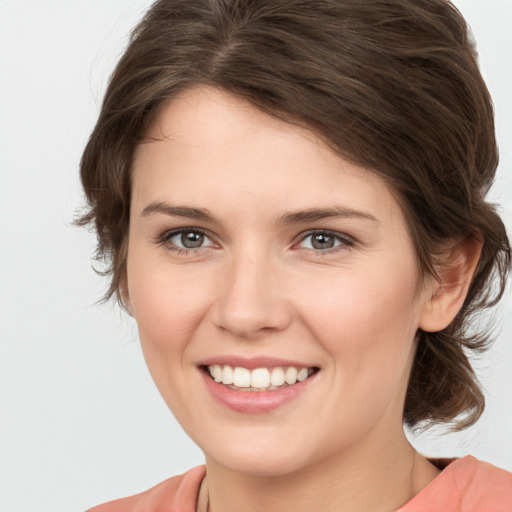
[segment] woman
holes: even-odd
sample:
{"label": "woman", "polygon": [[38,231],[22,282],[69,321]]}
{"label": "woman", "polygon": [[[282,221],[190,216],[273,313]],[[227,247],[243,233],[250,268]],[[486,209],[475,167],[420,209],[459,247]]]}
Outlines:
{"label": "woman", "polygon": [[136,320],[146,361],[162,396],[185,430],[204,452],[207,465],[168,480],[145,493],[97,507],[94,512],[126,511],[379,510],[511,510],[512,475],[470,457],[452,461],[426,459],[412,448],[402,427],[447,422],[459,430],[476,422],[485,402],[465,351],[484,349],[487,339],[471,330],[471,317],[500,299],[510,265],[510,246],[500,217],[484,198],[494,178],[497,161],[492,105],[478,66],[463,17],[445,0],[405,0],[360,2],[353,0],[236,1],[232,0],[162,0],[155,3],[137,28],[110,82],[99,119],[82,158],[82,181],[91,209],[81,222],[94,223],[98,233],[98,256],[110,263],[111,283],[107,297],[115,296]]}

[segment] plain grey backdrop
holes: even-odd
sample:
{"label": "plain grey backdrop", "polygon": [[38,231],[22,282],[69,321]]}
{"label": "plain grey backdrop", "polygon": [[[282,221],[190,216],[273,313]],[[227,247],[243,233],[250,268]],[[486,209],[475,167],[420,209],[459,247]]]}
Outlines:
{"label": "plain grey backdrop", "polygon": [[[75,211],[84,202],[78,184],[78,164],[83,146],[94,123],[108,76],[124,47],[129,32],[150,2],[146,0],[0,0],[0,512],[77,512],[104,501],[138,492],[202,462],[201,454],[176,423],[152,383],[140,352],[134,322],[115,307],[94,305],[107,284],[90,269],[95,235],[71,226]],[[442,436],[438,430],[413,440],[426,455],[456,456],[471,453],[512,471],[512,303],[510,289],[493,321],[499,335],[492,350],[475,363],[489,399],[486,411],[478,425],[462,434]],[[472,27],[479,49],[482,70],[494,98],[501,157],[499,176],[491,197],[502,205],[501,210],[510,231],[512,227],[512,30],[512,0],[455,0]]]}

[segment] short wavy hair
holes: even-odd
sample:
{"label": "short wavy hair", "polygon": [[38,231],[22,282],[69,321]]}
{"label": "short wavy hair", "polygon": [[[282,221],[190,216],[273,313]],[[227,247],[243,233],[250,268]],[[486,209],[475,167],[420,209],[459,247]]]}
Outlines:
{"label": "short wavy hair", "polygon": [[404,408],[404,420],[410,427],[446,421],[458,430],[475,422],[484,410],[484,398],[467,354],[487,347],[488,335],[473,332],[471,317],[501,298],[510,266],[510,244],[503,224],[494,207],[484,199],[494,179],[498,161],[492,102],[478,67],[475,48],[463,17],[448,0],[208,0],[159,0],[151,7],[136,29],[110,80],[98,120],[81,160],[81,177],[89,207],[78,223],[95,227],[98,238],[96,257],[104,263],[104,273],[110,276],[110,286],[105,298],[122,298],[121,287],[125,279],[133,154],[165,104],[184,90],[197,85],[210,85],[241,97],[268,114],[313,130],[339,155],[378,174],[391,188],[404,211],[422,275],[435,275],[436,256],[446,241],[478,236],[484,247],[464,304],[452,323],[440,332],[420,332]]}

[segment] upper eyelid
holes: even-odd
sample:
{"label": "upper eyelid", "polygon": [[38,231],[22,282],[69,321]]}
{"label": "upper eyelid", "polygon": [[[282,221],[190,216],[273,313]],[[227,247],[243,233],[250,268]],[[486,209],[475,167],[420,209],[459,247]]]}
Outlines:
{"label": "upper eyelid", "polygon": [[309,236],[316,234],[326,234],[334,237],[341,240],[354,244],[357,242],[355,238],[345,233],[327,229],[313,229],[300,233],[296,238],[296,243],[305,239]]}
{"label": "upper eyelid", "polygon": [[[155,242],[158,246],[164,247],[167,250],[181,255],[192,254],[200,254],[204,251],[218,248],[219,244],[214,237],[212,237],[208,231],[204,229],[195,227],[186,227],[184,228],[178,228],[166,230],[156,237]],[[191,248],[183,247],[175,243],[171,242],[172,238],[184,233],[198,233],[204,235],[211,243],[207,245]]]}
{"label": "upper eyelid", "polygon": [[175,236],[181,233],[188,232],[193,232],[203,234],[214,241],[216,237],[207,230],[202,228],[195,227],[187,227],[171,229],[166,230],[159,234],[157,238],[160,241],[166,241]]}
{"label": "upper eyelid", "polygon": [[[322,234],[326,234],[342,241],[350,243],[351,245],[355,245],[357,241],[354,237],[346,233],[328,229],[323,229],[310,229],[297,234],[294,238],[291,245],[294,246],[301,242],[310,236],[321,233]],[[195,232],[203,234],[211,240],[215,244],[219,244],[218,237],[213,234],[208,230],[203,228],[192,226],[182,227],[163,231],[157,238],[157,243],[164,243],[169,241],[172,237],[184,232]]]}

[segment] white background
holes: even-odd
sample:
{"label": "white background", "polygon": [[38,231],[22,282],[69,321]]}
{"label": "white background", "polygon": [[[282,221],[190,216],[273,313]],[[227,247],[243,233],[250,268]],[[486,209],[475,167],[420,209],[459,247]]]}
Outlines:
{"label": "white background", "polygon": [[[143,362],[133,321],[113,306],[95,306],[107,284],[92,272],[90,262],[95,236],[71,225],[75,211],[82,203],[77,171],[81,152],[96,117],[107,78],[123,48],[129,32],[150,2],[143,0],[0,0],[0,512],[77,512],[104,501],[138,492],[202,462],[200,451],[184,435],[156,391]],[[471,453],[512,471],[512,303],[510,289],[495,322],[500,330],[496,345],[476,364],[487,392],[488,408],[478,425],[462,435],[437,436],[434,432],[415,442],[428,455],[456,456]],[[501,154],[500,176],[491,197],[499,202],[510,231],[512,226],[512,77],[510,52],[512,47],[512,0],[459,0],[455,2],[473,27],[481,58],[481,65],[495,102]]]}

